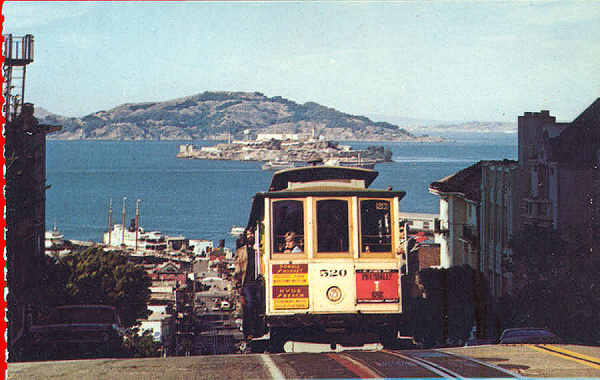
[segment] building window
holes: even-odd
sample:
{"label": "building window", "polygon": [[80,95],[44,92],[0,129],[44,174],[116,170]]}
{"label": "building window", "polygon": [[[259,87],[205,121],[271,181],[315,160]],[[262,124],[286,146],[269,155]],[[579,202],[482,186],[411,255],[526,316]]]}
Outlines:
{"label": "building window", "polygon": [[390,202],[386,200],[363,200],[360,202],[361,216],[361,252],[391,252],[391,241],[392,237],[391,230]]}
{"label": "building window", "polygon": [[423,229],[430,229],[430,222],[428,221],[423,221]]}
{"label": "building window", "polygon": [[348,202],[345,200],[332,199],[334,200],[320,200],[316,202],[317,220],[317,252],[347,252],[349,249],[349,235],[348,212]]}
{"label": "building window", "polygon": [[[304,252],[304,223],[303,202],[298,200],[283,200],[273,202],[273,252],[278,253],[282,253],[285,251],[293,251],[293,253]],[[291,245],[292,243],[294,247],[285,247]]]}

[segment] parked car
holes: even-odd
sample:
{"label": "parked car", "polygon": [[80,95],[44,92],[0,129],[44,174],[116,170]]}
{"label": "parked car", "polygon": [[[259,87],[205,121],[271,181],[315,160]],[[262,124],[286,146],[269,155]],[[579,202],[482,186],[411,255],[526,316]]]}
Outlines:
{"label": "parked car", "polygon": [[544,328],[511,328],[503,331],[498,341],[498,344],[557,344],[562,343],[562,339],[550,331]]}
{"label": "parked car", "polygon": [[39,359],[72,358],[93,356],[97,357],[118,356],[121,350],[124,334],[124,330],[117,312],[114,307],[106,305],[70,305],[56,307],[43,322],[32,325],[30,330],[31,346],[31,357]]}
{"label": "parked car", "polygon": [[497,343],[495,338],[470,338],[472,339],[468,339],[465,343],[465,347],[470,346],[488,345]]}

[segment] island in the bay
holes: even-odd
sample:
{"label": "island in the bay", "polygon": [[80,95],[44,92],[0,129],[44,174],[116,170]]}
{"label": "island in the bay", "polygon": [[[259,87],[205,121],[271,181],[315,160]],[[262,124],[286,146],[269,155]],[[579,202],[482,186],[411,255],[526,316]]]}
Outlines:
{"label": "island in the bay", "polygon": [[375,163],[389,161],[392,153],[380,146],[372,146],[362,150],[354,150],[337,142],[351,141],[370,142],[407,142],[422,143],[447,141],[442,138],[426,134],[418,135],[405,128],[426,132],[437,126],[437,131],[493,131],[514,128],[510,123],[478,122],[439,125],[433,122],[407,121],[401,126],[387,122],[376,122],[367,117],[349,114],[312,102],[300,104],[279,96],[269,97],[259,92],[208,92],[161,102],[126,103],[108,110],[101,110],[82,117],[66,117],[52,114],[36,106],[36,116],[41,124],[62,125],[61,130],[48,135],[48,139],[63,140],[125,140],[234,141],[228,144],[221,143],[211,147],[199,147],[189,144],[181,145],[177,156],[183,158],[265,161],[267,168],[278,168],[318,160],[335,165],[370,167]]}
{"label": "island in the bay", "polygon": [[342,145],[336,142],[326,140],[323,136],[316,136],[314,131],[312,135],[296,134],[277,134],[265,133],[254,135],[248,134],[244,140],[230,141],[212,146],[196,147],[192,144],[181,144],[177,158],[218,160],[265,161],[262,168],[266,170],[274,170],[304,165],[308,163],[319,163],[330,165],[369,168],[373,168],[376,163],[391,161],[392,152],[382,146],[369,146],[365,149],[356,150],[348,145]]}

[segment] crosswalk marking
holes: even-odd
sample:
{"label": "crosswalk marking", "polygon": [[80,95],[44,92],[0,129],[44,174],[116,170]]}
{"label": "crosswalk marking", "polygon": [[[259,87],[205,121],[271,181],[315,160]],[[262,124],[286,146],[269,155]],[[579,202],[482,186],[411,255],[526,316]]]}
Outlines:
{"label": "crosswalk marking", "polygon": [[285,377],[283,374],[275,364],[272,360],[269,355],[265,354],[261,354],[260,356],[268,370],[271,375],[272,379],[278,380],[285,379]]}

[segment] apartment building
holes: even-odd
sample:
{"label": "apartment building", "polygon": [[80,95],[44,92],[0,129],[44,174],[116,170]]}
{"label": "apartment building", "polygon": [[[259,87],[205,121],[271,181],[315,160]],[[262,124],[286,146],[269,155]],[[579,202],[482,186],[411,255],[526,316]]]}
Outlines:
{"label": "apartment building", "polygon": [[520,181],[522,185],[520,191],[520,222],[524,225],[534,225],[556,229],[566,241],[576,239],[593,250],[600,242],[598,228],[600,220],[600,176],[598,168],[600,164],[600,98],[592,104],[570,123],[559,123],[548,111],[526,112],[518,118],[519,158]]}
{"label": "apartment building", "polygon": [[479,229],[478,214],[480,198],[481,170],[483,163],[479,162],[467,168],[430,184],[428,192],[440,196],[440,219],[439,226],[434,234],[435,242],[440,244],[440,265],[444,268],[462,265],[468,265],[475,269],[479,269],[479,254],[478,233]]}
{"label": "apartment building", "polygon": [[500,296],[511,291],[511,276],[504,268],[503,262],[511,256],[510,240],[514,232],[518,229],[519,221],[519,178],[518,161],[504,160],[502,161],[485,161],[481,163],[481,197],[479,215],[479,270],[487,276],[490,293],[494,296]]}

